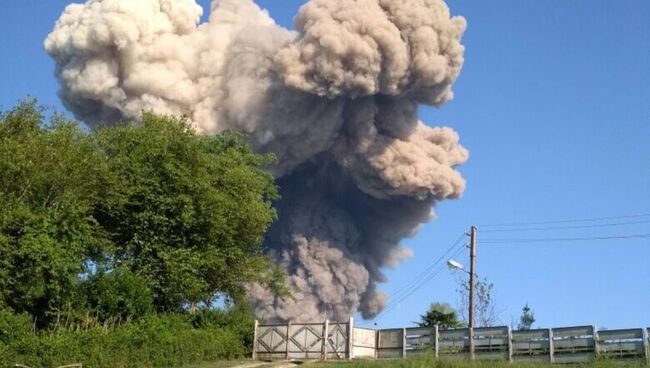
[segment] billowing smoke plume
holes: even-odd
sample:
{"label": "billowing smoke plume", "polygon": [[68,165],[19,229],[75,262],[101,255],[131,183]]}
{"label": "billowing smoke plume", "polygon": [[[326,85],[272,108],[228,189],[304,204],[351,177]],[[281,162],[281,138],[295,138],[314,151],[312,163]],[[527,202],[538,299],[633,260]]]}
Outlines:
{"label": "billowing smoke plume", "polygon": [[297,31],[289,31],[279,26],[251,0],[214,0],[209,21],[199,25],[202,9],[192,0],[94,0],[68,6],[44,44],[56,63],[56,75],[61,83],[60,97],[75,116],[93,126],[123,119],[138,119],[142,110],[189,116],[198,131],[208,134],[234,128],[248,132],[257,151],[275,153],[280,162],[272,169],[281,187],[280,220],[273,226],[266,243],[270,255],[287,270],[295,299],[278,299],[258,285],[251,285],[250,297],[258,313],[270,320],[346,319],[358,309],[366,319],[380,312],[387,298],[377,290],[377,283],[384,281],[381,268],[395,265],[411,254],[398,244],[432,217],[432,206],[440,199],[460,197],[466,184],[455,168],[469,158],[453,129],[428,127],[417,119],[417,104],[439,105],[453,98],[451,87],[462,67],[464,48],[459,42],[466,25],[463,17],[452,17],[443,0],[312,0],[302,7],[295,20]]}

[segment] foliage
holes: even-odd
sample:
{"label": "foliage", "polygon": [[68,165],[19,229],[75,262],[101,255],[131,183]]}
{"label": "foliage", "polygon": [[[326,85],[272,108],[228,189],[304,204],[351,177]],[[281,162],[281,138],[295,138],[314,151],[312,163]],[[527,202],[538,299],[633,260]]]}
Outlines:
{"label": "foliage", "polygon": [[160,310],[168,311],[179,310],[183,305],[211,301],[219,291],[235,298],[243,294],[245,282],[262,281],[272,267],[260,251],[264,233],[276,216],[271,202],[278,197],[273,179],[263,168],[270,158],[254,154],[241,135],[230,132],[215,136],[198,136],[189,126],[186,120],[145,114],[141,125],[124,125],[97,131],[97,144],[107,157],[111,175],[93,215],[106,231],[113,246],[110,258],[111,266],[126,267],[146,280],[153,293],[155,306]]}
{"label": "foliage", "polygon": [[35,317],[39,325],[45,324],[53,311],[73,303],[78,274],[84,270],[84,261],[92,257],[93,251],[103,240],[97,225],[91,215],[92,205],[96,202],[104,165],[89,136],[74,124],[55,116],[49,124],[43,124],[44,110],[36,106],[35,100],[27,100],[8,112],[0,114],[0,212],[0,306],[8,307],[18,313],[27,312]]}
{"label": "foliage", "polygon": [[277,215],[271,204],[278,197],[273,178],[264,168],[273,158],[253,153],[243,135],[233,132],[210,136],[196,135],[185,119],[144,113],[141,124],[126,124],[88,132],[57,115],[45,123],[45,111],[32,100],[26,100],[10,111],[0,113],[0,252],[0,308],[31,315],[39,329],[54,323],[100,319],[123,320],[142,317],[151,311],[185,311],[189,305],[208,304],[219,294],[233,301],[243,297],[248,282],[260,282],[279,293],[284,292],[284,274],[262,254],[263,235]]}
{"label": "foliage", "polygon": [[[117,326],[109,330],[96,326],[86,330],[58,329],[33,333],[29,330],[0,342],[0,352],[2,356],[0,368],[12,367],[16,362],[34,367],[50,367],[82,361],[85,367],[175,367],[187,364],[224,359],[241,358],[248,353],[245,343],[240,337],[236,329],[228,327],[216,327],[194,328],[191,316],[185,315],[150,315],[139,321]],[[5,323],[4,316],[0,314],[0,328]]]}
{"label": "foliage", "polygon": [[202,309],[192,316],[192,322],[195,328],[231,329],[242,341],[245,347],[253,347],[253,338],[255,318],[248,304],[237,303],[225,310],[219,309]]}
{"label": "foliage", "polygon": [[143,317],[151,312],[153,308],[153,303],[152,294],[147,285],[144,279],[132,273],[127,269],[122,268],[118,268],[110,272],[106,272],[102,270],[91,276],[88,280],[84,280],[81,285],[82,292],[85,298],[87,307],[99,320],[103,321],[113,318],[120,320],[126,320],[130,318],[138,319]]}
{"label": "foliage", "polygon": [[[475,286],[475,299],[474,308],[475,324],[479,327],[487,327],[492,326],[497,322],[498,318],[492,294],[494,283],[488,282],[487,278],[477,279]],[[467,311],[469,310],[469,291],[470,289],[469,280],[459,279],[459,287],[457,290],[460,296],[460,309],[463,320],[468,321]]]}
{"label": "foliage", "polygon": [[16,314],[8,310],[0,310],[0,345],[6,344],[5,345],[29,335],[32,331],[32,318],[26,314]]}
{"label": "foliage", "polygon": [[457,311],[447,303],[432,303],[426,313],[420,316],[421,321],[417,323],[421,327],[425,327],[437,325],[441,329],[448,329],[462,327],[464,326],[463,322],[459,320]]}
{"label": "foliage", "polygon": [[518,326],[519,331],[520,330],[530,330],[535,321],[534,313],[529,306],[527,302],[526,304],[522,309],[522,314],[520,317],[520,322]]}

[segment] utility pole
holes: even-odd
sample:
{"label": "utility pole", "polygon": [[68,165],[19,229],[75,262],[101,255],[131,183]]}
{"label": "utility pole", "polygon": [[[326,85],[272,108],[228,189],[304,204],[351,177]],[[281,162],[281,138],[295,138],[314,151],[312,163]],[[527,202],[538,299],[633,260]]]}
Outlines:
{"label": "utility pole", "polygon": [[473,331],[474,327],[474,304],[476,271],[475,269],[476,247],[477,227],[472,225],[470,233],[470,270],[469,274],[470,278],[469,293],[469,319],[468,324],[470,335],[470,358],[474,359],[475,348],[474,335]]}

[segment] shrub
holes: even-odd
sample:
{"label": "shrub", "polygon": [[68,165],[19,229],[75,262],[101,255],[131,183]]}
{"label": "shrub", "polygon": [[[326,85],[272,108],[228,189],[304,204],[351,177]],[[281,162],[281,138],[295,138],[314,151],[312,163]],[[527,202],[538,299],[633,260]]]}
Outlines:
{"label": "shrub", "polygon": [[100,321],[105,321],[111,318],[122,320],[142,318],[153,310],[153,300],[151,292],[143,278],[132,273],[128,269],[118,268],[110,272],[101,271],[91,277],[82,283],[82,287],[83,293],[87,301],[88,307]]}
{"label": "shrub", "polygon": [[0,362],[0,368],[10,367],[17,363],[25,364],[33,367],[49,367],[78,362],[90,367],[171,367],[214,360],[239,358],[246,354],[246,348],[238,333],[227,326],[221,327],[207,326],[203,328],[194,328],[192,315],[149,315],[139,321],[115,327],[108,331],[99,326],[86,330],[69,330],[61,328],[45,332],[20,334],[0,344],[0,348],[3,358]]}

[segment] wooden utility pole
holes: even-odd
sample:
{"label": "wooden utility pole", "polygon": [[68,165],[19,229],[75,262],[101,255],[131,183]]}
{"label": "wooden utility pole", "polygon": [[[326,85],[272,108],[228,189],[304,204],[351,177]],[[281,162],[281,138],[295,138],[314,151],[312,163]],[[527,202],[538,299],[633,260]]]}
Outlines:
{"label": "wooden utility pole", "polygon": [[470,270],[469,274],[470,278],[469,293],[469,319],[468,324],[470,335],[470,358],[474,359],[475,348],[473,328],[474,328],[474,304],[476,271],[475,269],[476,245],[477,227],[472,225],[470,235]]}

